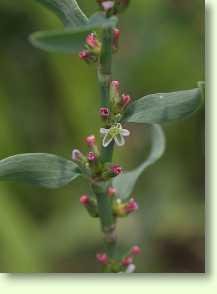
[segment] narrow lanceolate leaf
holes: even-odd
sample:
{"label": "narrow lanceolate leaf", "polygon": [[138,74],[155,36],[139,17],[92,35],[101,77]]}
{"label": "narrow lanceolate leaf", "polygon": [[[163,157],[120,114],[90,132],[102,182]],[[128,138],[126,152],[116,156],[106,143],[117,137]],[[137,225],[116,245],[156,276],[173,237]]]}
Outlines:
{"label": "narrow lanceolate leaf", "polygon": [[165,150],[165,139],[163,131],[160,125],[154,124],[155,125],[151,125],[151,141],[152,143],[150,153],[147,159],[140,165],[135,169],[129,172],[124,173],[113,179],[113,185],[117,190],[118,195],[121,199],[126,200],[130,198],[133,191],[135,185],[139,177],[144,171],[145,169],[156,162],[163,154]]}
{"label": "narrow lanceolate leaf", "polygon": [[35,0],[38,2],[44,5],[55,13],[61,20],[65,26],[74,27],[85,25],[88,23],[88,19],[78,5],[76,0]]}
{"label": "narrow lanceolate leaf", "polygon": [[80,171],[78,167],[74,162],[70,161],[58,156],[50,154],[42,153],[33,153],[31,154],[20,154],[16,155],[0,160],[0,181],[4,180],[9,181],[16,181],[23,182],[31,184],[48,188],[57,188],[65,185],[69,183],[74,179],[80,175]]}
{"label": "narrow lanceolate leaf", "polygon": [[68,28],[64,30],[58,31],[45,31],[33,33],[30,37],[30,40],[33,45],[39,48],[47,51],[65,53],[77,53],[84,48],[86,38],[89,33],[95,30],[98,30],[110,27],[114,27],[117,23],[117,17],[106,18],[100,14],[92,16],[87,25],[75,28]]}
{"label": "narrow lanceolate leaf", "polygon": [[148,95],[134,102],[128,110],[124,118],[124,121],[132,123],[156,123],[165,122],[173,120],[180,119],[184,118],[192,114],[200,106],[201,102],[201,93],[200,89],[196,88],[196,89],[168,93],[164,93],[154,94]]}

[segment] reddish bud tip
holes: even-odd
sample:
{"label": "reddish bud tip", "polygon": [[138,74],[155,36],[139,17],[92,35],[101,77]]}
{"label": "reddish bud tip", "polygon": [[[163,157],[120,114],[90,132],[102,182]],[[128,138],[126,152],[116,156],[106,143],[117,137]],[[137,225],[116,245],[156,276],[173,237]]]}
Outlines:
{"label": "reddish bud tip", "polygon": [[85,206],[88,205],[90,200],[88,196],[86,195],[84,195],[80,197],[80,203]]}
{"label": "reddish bud tip", "polygon": [[106,265],[108,262],[108,257],[106,253],[98,253],[96,256],[97,259],[101,264]]}
{"label": "reddish bud tip", "polygon": [[125,209],[127,213],[130,213],[135,211],[138,210],[138,204],[135,200],[135,199],[132,198],[127,204],[126,208]]}
{"label": "reddish bud tip", "polygon": [[79,56],[81,60],[88,60],[90,56],[90,53],[88,51],[84,50],[82,51],[80,51]]}
{"label": "reddish bud tip", "polygon": [[129,257],[125,257],[122,261],[121,264],[126,267],[128,267],[131,263],[132,265],[133,261],[132,257],[128,256]]}
{"label": "reddish bud tip", "polygon": [[107,195],[110,197],[113,197],[117,192],[117,191],[114,187],[110,186],[112,187],[109,187],[107,191]]}
{"label": "reddish bud tip", "polygon": [[98,45],[97,39],[95,34],[93,33],[92,33],[88,35],[86,39],[86,43],[92,48],[96,48]]}
{"label": "reddish bud tip", "polygon": [[113,173],[113,174],[117,176],[118,175],[122,172],[122,170],[121,166],[117,165],[114,165],[111,169],[111,170]]}
{"label": "reddish bud tip", "polygon": [[89,152],[87,157],[89,161],[95,161],[96,159],[96,154],[93,152]]}
{"label": "reddish bud tip", "polygon": [[94,135],[91,135],[86,138],[86,142],[89,147],[93,147],[91,146],[95,145],[96,141],[96,139]]}
{"label": "reddish bud tip", "polygon": [[131,254],[135,255],[139,255],[141,252],[141,248],[138,246],[136,245],[132,247],[131,250]]}
{"label": "reddish bud tip", "polygon": [[122,97],[122,103],[125,107],[126,106],[132,101],[132,99],[130,95],[127,95],[123,94]]}
{"label": "reddish bud tip", "polygon": [[116,80],[114,80],[113,82],[112,80],[112,85],[115,89],[116,90],[118,91],[120,86],[120,82]]}
{"label": "reddish bud tip", "polygon": [[103,107],[101,108],[100,108],[99,112],[101,117],[104,118],[106,118],[110,116],[110,111],[107,107]]}
{"label": "reddish bud tip", "polygon": [[119,29],[115,28],[113,30],[114,40],[117,42],[119,40],[120,36],[121,33]]}

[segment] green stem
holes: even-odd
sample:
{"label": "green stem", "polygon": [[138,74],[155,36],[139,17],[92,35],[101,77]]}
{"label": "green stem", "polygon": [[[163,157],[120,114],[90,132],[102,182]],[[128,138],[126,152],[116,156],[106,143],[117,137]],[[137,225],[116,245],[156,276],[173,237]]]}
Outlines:
{"label": "green stem", "polygon": [[[101,222],[102,230],[105,235],[105,241],[106,247],[110,257],[113,257],[116,245],[115,223],[116,221],[113,215],[112,202],[107,195],[108,182],[103,182],[101,183],[94,183],[92,186],[94,192],[95,192],[98,204],[99,214]],[[101,93],[101,107],[109,107],[110,91],[110,87],[112,75],[112,48],[113,34],[112,29],[108,28],[109,29],[104,29],[102,39],[102,51],[98,68],[98,77]],[[107,148],[101,147],[101,156],[104,163],[112,161],[113,151],[113,144],[110,144]]]}

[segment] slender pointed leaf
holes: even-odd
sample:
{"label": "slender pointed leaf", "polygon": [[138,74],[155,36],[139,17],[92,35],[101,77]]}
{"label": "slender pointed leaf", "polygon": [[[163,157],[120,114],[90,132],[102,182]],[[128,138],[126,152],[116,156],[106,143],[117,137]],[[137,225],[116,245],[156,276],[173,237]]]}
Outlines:
{"label": "slender pointed leaf", "polygon": [[70,161],[58,156],[50,154],[42,153],[34,153],[30,154],[20,154],[9,157],[4,159],[0,161],[0,180],[13,181],[18,181],[27,183],[48,188],[57,188],[65,185],[69,183],[74,179],[80,175],[80,171],[78,167],[74,162]]}
{"label": "slender pointed leaf", "polygon": [[54,12],[61,20],[65,26],[74,27],[85,25],[89,22],[87,17],[80,8],[75,0],[35,0],[45,6]]}
{"label": "slender pointed leaf", "polygon": [[163,131],[160,125],[154,124],[155,125],[151,125],[151,134],[152,144],[150,153],[147,159],[140,165],[135,169],[131,171],[122,174],[117,177],[113,179],[113,185],[117,190],[118,195],[122,200],[126,200],[130,197],[136,183],[139,177],[144,171],[145,169],[156,162],[163,154],[165,150],[165,139]]}
{"label": "slender pointed leaf", "polygon": [[92,16],[88,25],[71,29],[68,28],[64,30],[60,31],[45,31],[33,33],[30,37],[30,40],[33,45],[39,48],[47,51],[65,53],[77,53],[84,48],[86,38],[88,34],[94,30],[101,29],[108,27],[114,27],[117,23],[117,17],[106,18],[100,14]]}
{"label": "slender pointed leaf", "polygon": [[167,93],[161,93],[148,95],[134,102],[129,108],[124,118],[124,121],[132,123],[156,123],[165,122],[177,119],[181,119],[186,117],[192,114],[200,106],[201,102],[201,93],[200,89],[196,88],[197,89]]}

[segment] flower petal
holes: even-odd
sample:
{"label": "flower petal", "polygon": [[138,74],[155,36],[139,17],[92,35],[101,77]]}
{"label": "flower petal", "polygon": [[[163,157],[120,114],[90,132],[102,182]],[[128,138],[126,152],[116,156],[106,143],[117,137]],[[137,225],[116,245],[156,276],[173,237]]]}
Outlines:
{"label": "flower petal", "polygon": [[102,144],[104,148],[105,147],[106,147],[112,142],[113,138],[110,134],[109,132],[104,136]]}
{"label": "flower petal", "polygon": [[121,129],[120,132],[121,135],[124,136],[129,136],[130,135],[130,131],[126,129]]}
{"label": "flower petal", "polygon": [[125,144],[125,140],[123,136],[120,134],[119,134],[114,137],[115,143],[119,146],[123,146]]}
{"label": "flower petal", "polygon": [[100,134],[105,135],[109,132],[109,129],[101,128],[100,129]]}
{"label": "flower petal", "polygon": [[130,264],[127,269],[126,272],[127,273],[131,273],[135,272],[136,268],[136,266],[134,264]]}

